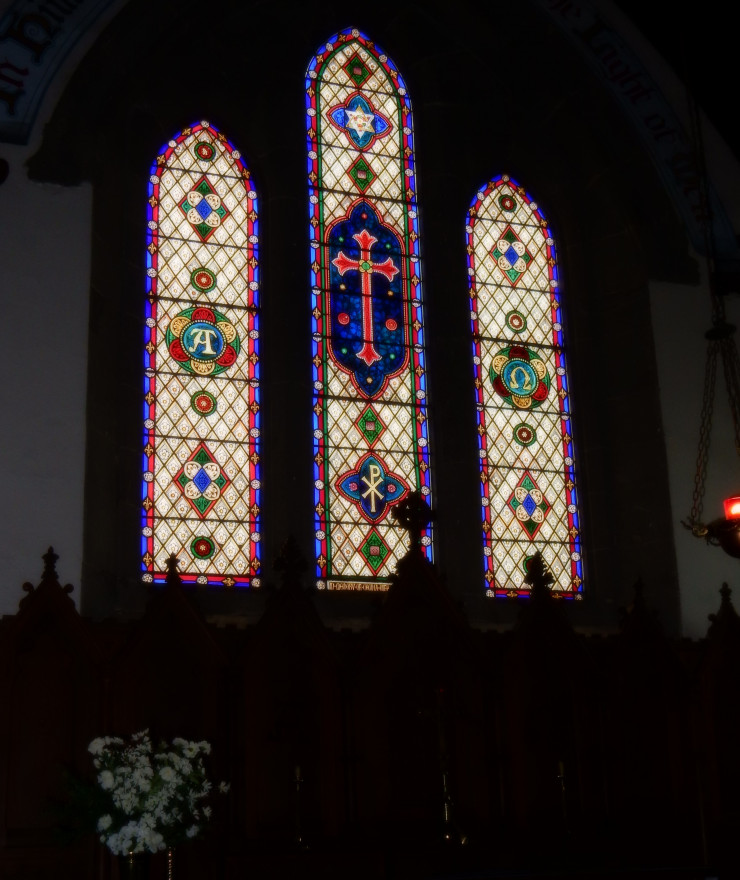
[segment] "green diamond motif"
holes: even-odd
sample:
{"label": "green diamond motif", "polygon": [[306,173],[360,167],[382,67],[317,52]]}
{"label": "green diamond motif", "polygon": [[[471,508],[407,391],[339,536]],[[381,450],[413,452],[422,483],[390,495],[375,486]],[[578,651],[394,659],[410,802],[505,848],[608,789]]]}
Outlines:
{"label": "green diamond motif", "polygon": [[506,502],[515,514],[517,520],[530,539],[533,539],[543,524],[551,506],[529,473],[525,473]]}
{"label": "green diamond motif", "polygon": [[368,444],[372,446],[385,430],[386,426],[381,420],[371,405],[367,407],[355,424],[362,433]]}
{"label": "green diamond motif", "polygon": [[230,479],[203,443],[201,442],[174,477],[174,481],[178,486],[183,495],[200,516],[204,517],[213,507],[220,498],[225,487],[229,485]]}
{"label": "green diamond motif", "polygon": [[193,499],[191,503],[197,508],[201,515],[205,515],[208,509],[211,505],[211,502],[207,499],[202,496],[196,499]]}
{"label": "green diamond motif", "polygon": [[377,532],[373,530],[368,537],[360,549],[360,552],[371,569],[375,574],[384,562],[389,552],[388,548]]}
{"label": "green diamond motif", "polygon": [[527,266],[532,260],[531,254],[510,226],[509,226],[490,252],[498,264],[500,268],[513,284],[516,284],[526,270]]}
{"label": "green diamond motif", "polygon": [[522,486],[529,491],[536,488],[536,486],[531,477],[527,475],[521,482]]}
{"label": "green diamond motif", "polygon": [[359,157],[350,167],[347,172],[359,190],[364,193],[371,184],[377,175],[372,170],[370,166],[363,157]]}
{"label": "green diamond motif", "polygon": [[220,197],[205,175],[203,175],[193,188],[178,205],[202,240],[206,241],[221,224],[224,219],[230,212],[223,204]]}
{"label": "green diamond motif", "polygon": [[371,72],[357,53],[355,53],[344,66],[344,70],[352,81],[359,87],[369,78]]}
{"label": "green diamond motif", "polygon": [[209,194],[213,192],[212,188],[204,178],[202,178],[198,185],[194,188],[193,192],[197,192],[204,196]]}
{"label": "green diamond motif", "polygon": [[214,460],[211,457],[207,452],[204,447],[201,446],[194,456],[190,459],[201,465],[201,466]]}

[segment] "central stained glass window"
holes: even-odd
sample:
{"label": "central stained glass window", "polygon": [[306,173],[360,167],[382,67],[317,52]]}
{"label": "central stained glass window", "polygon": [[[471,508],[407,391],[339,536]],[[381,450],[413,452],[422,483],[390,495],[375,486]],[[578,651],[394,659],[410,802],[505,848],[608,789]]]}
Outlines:
{"label": "central stained glass window", "polygon": [[236,148],[212,125],[205,121],[186,128],[163,148],[150,171],[145,329],[144,442],[144,477],[142,499],[142,563],[145,582],[163,583],[169,556],[176,555],[183,582],[228,587],[258,585],[260,524],[258,340],[257,201],[249,174]]}
{"label": "central stained glass window", "polygon": [[[430,485],[418,216],[411,107],[403,80],[393,62],[357,29],[346,29],[330,39],[309,65],[306,80],[313,334],[315,511],[318,587],[323,589],[386,590],[397,562],[408,550],[407,536],[394,523],[390,510],[414,490],[430,498]],[[422,534],[423,551],[431,558],[431,534]]]}

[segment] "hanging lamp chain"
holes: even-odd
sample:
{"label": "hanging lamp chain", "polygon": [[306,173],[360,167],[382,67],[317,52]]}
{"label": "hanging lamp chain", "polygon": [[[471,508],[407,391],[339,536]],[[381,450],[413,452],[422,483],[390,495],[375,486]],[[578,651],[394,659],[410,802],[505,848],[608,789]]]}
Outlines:
{"label": "hanging lamp chain", "polygon": [[706,264],[711,310],[712,325],[705,335],[707,340],[707,351],[694,485],[690,517],[683,523],[696,537],[704,537],[711,543],[717,543],[702,520],[716,386],[717,362],[720,357],[733,424],[736,451],[740,456],[740,357],[734,337],[735,327],[727,322],[724,299],[718,292],[716,280],[716,248],[708,174],[700,110],[694,94],[687,88],[690,123],[697,173]]}
{"label": "hanging lamp chain", "polygon": [[702,537],[706,535],[706,527],[702,524],[703,503],[705,490],[707,466],[711,436],[711,430],[716,382],[717,355],[719,350],[719,344],[718,340],[711,340],[707,348],[707,356],[706,361],[698,446],[692,503],[689,520],[686,524],[696,536]]}
{"label": "hanging lamp chain", "polygon": [[733,422],[736,453],[740,454],[740,357],[733,337],[729,336],[720,342],[726,388]]}

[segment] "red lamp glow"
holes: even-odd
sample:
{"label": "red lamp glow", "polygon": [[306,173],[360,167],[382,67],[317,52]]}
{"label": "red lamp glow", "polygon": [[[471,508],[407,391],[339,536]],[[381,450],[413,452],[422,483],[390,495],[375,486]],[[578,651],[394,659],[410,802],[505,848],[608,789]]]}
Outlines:
{"label": "red lamp glow", "polygon": [[725,518],[728,520],[736,520],[740,519],[740,496],[735,496],[724,500],[724,506]]}

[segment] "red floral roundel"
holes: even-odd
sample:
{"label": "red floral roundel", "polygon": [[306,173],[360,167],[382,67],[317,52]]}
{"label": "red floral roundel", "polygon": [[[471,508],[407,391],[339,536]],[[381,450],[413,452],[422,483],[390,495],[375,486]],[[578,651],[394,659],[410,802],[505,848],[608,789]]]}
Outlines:
{"label": "red floral roundel", "polygon": [[197,306],[181,311],[170,323],[166,332],[166,342],[171,357],[187,371],[201,376],[216,375],[231,367],[236,361],[240,351],[240,340],[236,329],[223,314],[210,307]]}

